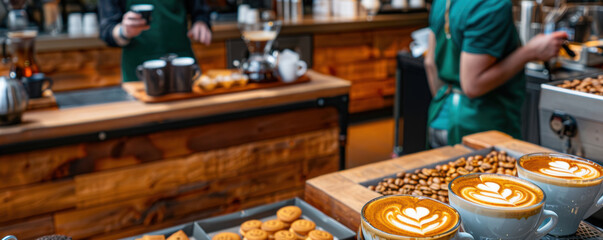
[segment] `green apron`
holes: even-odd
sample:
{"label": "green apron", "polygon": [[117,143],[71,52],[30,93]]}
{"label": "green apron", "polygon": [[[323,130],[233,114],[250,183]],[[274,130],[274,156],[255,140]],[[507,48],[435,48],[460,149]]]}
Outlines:
{"label": "green apron", "polygon": [[128,45],[123,48],[122,55],[122,73],[124,82],[133,81],[138,81],[135,72],[136,67],[145,61],[159,58],[169,53],[175,53],[179,56],[184,57],[194,57],[191,47],[191,43],[187,36],[188,26],[186,5],[184,1],[180,0],[127,0],[126,9],[130,9],[130,6],[134,4],[153,4],[154,8],[151,17],[150,29],[141,33],[140,35],[132,39]]}
{"label": "green apron", "polygon": [[[446,84],[435,94],[428,111],[428,126],[430,126],[439,113],[446,102],[447,98],[452,98],[451,104],[448,108],[449,113],[448,126],[448,145],[460,144],[463,136],[479,132],[491,130],[498,130],[509,134],[516,138],[520,138],[521,134],[519,110],[521,106],[516,106],[516,101],[512,100],[507,100],[508,94],[496,90],[483,96],[477,98],[471,99],[465,96],[462,92],[460,84],[460,60],[461,50],[453,40],[450,33],[449,16],[451,0],[447,0],[446,5],[444,31],[437,31],[436,38],[435,61],[438,67],[438,76]],[[512,98],[524,95],[512,89]]]}

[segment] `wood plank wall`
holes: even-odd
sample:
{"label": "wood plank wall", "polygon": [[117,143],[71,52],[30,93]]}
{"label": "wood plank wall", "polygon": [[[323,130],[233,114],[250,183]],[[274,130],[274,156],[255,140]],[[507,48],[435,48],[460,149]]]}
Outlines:
{"label": "wood plank wall", "polygon": [[407,50],[411,40],[410,33],[420,27],[409,27],[394,29],[384,29],[361,32],[351,32],[314,35],[314,48],[313,69],[319,72],[336,76],[351,81],[350,102],[349,111],[355,113],[379,109],[392,106],[395,89],[396,55],[400,50]]}
{"label": "wood plank wall", "polygon": [[337,111],[331,108],[294,111],[183,129],[164,131],[146,135],[126,137],[99,142],[91,142],[0,156],[0,236],[12,234],[21,239],[30,239],[55,233],[68,235],[78,239],[115,239],[139,234],[191,221],[303,195],[305,180],[338,170],[339,149],[338,142]]}

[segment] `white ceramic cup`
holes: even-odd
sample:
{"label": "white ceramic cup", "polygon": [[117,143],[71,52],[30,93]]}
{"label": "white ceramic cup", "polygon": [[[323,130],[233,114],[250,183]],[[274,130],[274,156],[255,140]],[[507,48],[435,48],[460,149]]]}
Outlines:
{"label": "white ceramic cup", "polygon": [[[470,234],[459,231],[461,221],[461,217],[455,209],[447,204],[441,202],[430,198],[424,197],[405,195],[391,195],[385,196],[378,197],[366,203],[361,210],[361,225],[360,230],[364,240],[473,240],[474,238]],[[386,232],[375,227],[368,222],[366,216],[367,207],[372,203],[387,198],[400,198],[412,198],[420,200],[424,200],[433,201],[433,203],[443,205],[447,208],[453,210],[456,215],[459,215],[458,220],[452,228],[442,233],[433,236],[417,237],[403,236]],[[429,225],[435,220],[429,217],[433,213],[429,214],[421,214],[425,216],[419,219],[416,224],[422,227]],[[417,215],[418,212],[414,211]]]}
{"label": "white ceramic cup", "polygon": [[279,54],[278,59],[278,68],[279,74],[283,82],[288,82],[286,83],[292,82],[296,80],[307,72],[307,63],[301,60],[299,54],[289,49],[285,49]]}
{"label": "white ceramic cup", "polygon": [[[476,239],[506,239],[510,240],[525,239],[540,239],[553,229],[557,223],[558,218],[554,211],[544,210],[544,205],[546,196],[539,187],[525,180],[510,176],[495,174],[475,173],[457,177],[450,182],[448,188],[450,205],[456,209],[460,214],[462,218],[462,225],[464,230],[472,235]],[[543,196],[541,201],[536,204],[520,208],[516,207],[507,207],[482,205],[468,200],[459,196],[453,191],[451,187],[455,182],[465,180],[462,178],[469,178],[478,177],[482,175],[486,175],[493,176],[520,182],[528,186],[532,189],[542,192]],[[501,186],[498,192],[504,194],[505,189]],[[551,219],[545,225],[541,224],[547,219]]]}
{"label": "white ceramic cup", "polygon": [[96,13],[85,13],[83,17],[83,33],[86,35],[93,35],[98,34],[99,29],[98,26],[98,22]]}
{"label": "white ceramic cup", "polygon": [[68,31],[69,35],[81,35],[83,30],[82,27],[82,14],[80,13],[72,13],[68,15]]}
{"label": "white ceramic cup", "polygon": [[542,188],[547,197],[545,207],[547,209],[556,212],[559,217],[559,221],[557,225],[549,234],[557,236],[564,236],[574,234],[577,230],[579,225],[582,220],[588,217],[603,207],[603,186],[602,184],[603,176],[589,180],[572,180],[557,178],[528,170],[522,167],[522,162],[535,157],[541,157],[565,159],[587,163],[595,167],[601,167],[600,165],[591,161],[574,156],[565,154],[549,153],[533,153],[522,156],[517,163],[517,170],[519,177],[530,181]]}

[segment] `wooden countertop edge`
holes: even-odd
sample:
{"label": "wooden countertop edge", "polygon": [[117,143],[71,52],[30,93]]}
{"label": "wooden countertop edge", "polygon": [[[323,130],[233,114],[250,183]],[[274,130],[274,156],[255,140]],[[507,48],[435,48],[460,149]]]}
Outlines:
{"label": "wooden countertop edge", "polygon": [[286,104],[303,101],[307,101],[323,97],[330,97],[348,94],[350,86],[349,82],[338,78],[309,71],[308,74],[312,80],[308,83],[268,89],[261,89],[244,92],[212,96],[209,97],[163,103],[146,104],[138,101],[134,101],[93,105],[67,109],[29,112],[24,113],[23,122],[19,125],[0,127],[0,144],[8,144],[61,137],[119,129],[184,119],[196,118]]}
{"label": "wooden countertop edge", "polygon": [[[461,144],[453,147],[449,146],[408,155],[398,158],[379,162],[341,171],[311,179],[306,182],[306,189],[305,200],[317,207],[330,216],[340,220],[349,228],[355,231],[359,225],[359,215],[363,205],[372,199],[380,195],[359,184],[366,181],[385,177],[389,175],[441,161],[471,152],[472,151]],[[496,131],[490,131],[466,136],[462,141],[474,144],[478,146],[486,144],[497,147],[501,149],[523,154],[533,152],[546,152],[551,150],[529,143],[514,139],[503,133]],[[325,209],[323,202],[332,209]],[[341,214],[342,210],[347,212]]]}

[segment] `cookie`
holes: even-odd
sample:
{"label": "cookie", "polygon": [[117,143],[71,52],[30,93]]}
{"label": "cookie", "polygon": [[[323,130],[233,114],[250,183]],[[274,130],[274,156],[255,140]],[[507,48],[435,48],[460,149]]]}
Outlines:
{"label": "cookie", "polygon": [[241,240],[240,236],[238,234],[230,232],[223,232],[215,235],[212,239],[213,240]]}
{"label": "cookie", "polygon": [[293,233],[287,230],[283,230],[276,232],[274,235],[274,239],[277,240],[297,240],[297,236]]}
{"label": "cookie", "polygon": [[246,232],[246,233],[243,240],[264,240],[268,239],[268,233],[260,229],[253,229]]}
{"label": "cookie", "polygon": [[260,229],[262,224],[262,222],[258,220],[248,220],[250,221],[243,222],[240,227],[240,233],[243,237],[245,234],[245,233],[253,229]]}
{"label": "cookie", "polygon": [[181,230],[178,231],[167,238],[167,240],[189,240],[189,239],[186,233],[185,233]]}
{"label": "cookie", "polygon": [[302,211],[299,207],[295,206],[285,206],[287,207],[280,208],[277,212],[276,214],[278,219],[279,220],[285,223],[290,224],[301,217]]}
{"label": "cookie", "polygon": [[333,235],[325,231],[317,230],[313,230],[308,233],[308,236],[306,240],[333,240]]}
{"label": "cookie", "polygon": [[315,223],[309,220],[302,219],[298,220],[297,220],[291,224],[291,226],[290,231],[294,233],[298,238],[302,240],[306,238],[308,233],[313,230],[315,229],[316,225]]}
{"label": "cookie", "polygon": [[275,220],[269,220],[263,223],[262,222],[261,229],[267,232],[269,236],[269,239],[272,239],[275,232],[285,229],[285,224],[279,220],[273,219]]}

